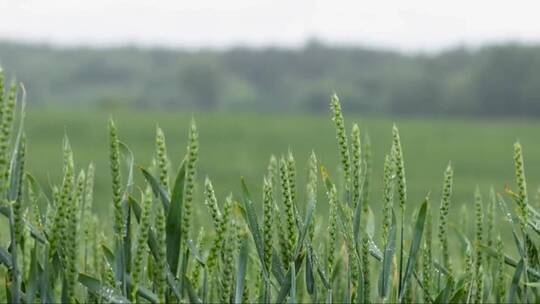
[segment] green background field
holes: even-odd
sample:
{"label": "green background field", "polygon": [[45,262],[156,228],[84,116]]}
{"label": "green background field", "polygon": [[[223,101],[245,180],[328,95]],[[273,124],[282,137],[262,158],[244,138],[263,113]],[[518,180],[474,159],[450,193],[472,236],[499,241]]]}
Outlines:
{"label": "green background field", "polygon": [[[303,192],[307,158],[311,150],[315,151],[323,165],[328,168],[333,176],[337,175],[337,155],[335,135],[332,122],[329,116],[261,116],[254,114],[194,113],[134,111],[123,111],[112,114],[117,122],[121,139],[134,151],[137,165],[148,166],[153,155],[155,124],[159,124],[166,134],[170,157],[174,172],[185,152],[189,121],[192,116],[196,119],[200,134],[199,191],[206,175],[213,180],[218,195],[222,198],[230,192],[238,193],[240,176],[245,176],[256,198],[260,197],[260,187],[270,154],[281,155],[291,149],[297,159],[300,196]],[[353,122],[358,122],[363,132],[369,132],[373,148],[373,170],[370,202],[373,206],[380,203],[382,193],[381,186],[383,157],[390,149],[392,123],[396,123],[400,130],[403,145],[410,204],[417,206],[427,192],[431,191],[434,204],[438,205],[442,183],[443,170],[450,160],[455,168],[455,188],[453,214],[459,210],[458,205],[466,204],[472,215],[473,192],[477,184],[486,196],[491,185],[497,192],[504,193],[505,185],[514,186],[514,179],[512,155],[514,142],[519,139],[524,146],[526,170],[532,199],[540,178],[540,144],[538,140],[539,123],[531,121],[505,120],[462,120],[363,118],[347,116],[346,122],[349,129]],[[80,168],[92,161],[96,163],[96,205],[100,214],[106,213],[110,205],[110,180],[108,166],[107,120],[111,113],[102,112],[70,112],[46,109],[31,109],[27,115],[26,127],[29,146],[29,168],[45,187],[49,183],[60,184],[61,144],[64,133],[69,136],[74,150],[76,163]],[[326,202],[322,201],[321,208],[325,209]],[[142,175],[137,171],[136,176],[140,180]]]}

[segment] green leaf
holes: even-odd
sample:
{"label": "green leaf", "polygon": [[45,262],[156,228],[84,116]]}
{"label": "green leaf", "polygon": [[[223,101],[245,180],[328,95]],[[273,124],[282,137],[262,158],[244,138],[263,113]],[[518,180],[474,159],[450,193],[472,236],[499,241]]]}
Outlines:
{"label": "green leaf", "polygon": [[264,259],[263,240],[259,226],[257,220],[257,216],[248,190],[245,182],[244,178],[241,178],[242,196],[242,200],[245,211],[244,215],[250,231],[252,235],[255,245],[261,263],[261,267],[263,270],[264,277],[268,277],[268,271],[265,266]]}
{"label": "green leaf", "polygon": [[19,303],[21,298],[20,291],[20,287],[21,283],[20,281],[21,277],[21,273],[18,264],[17,245],[15,233],[15,229],[14,216],[13,211],[11,203],[8,208],[9,208],[9,214],[10,238],[10,245],[9,247],[11,255],[11,261],[12,267],[10,272],[11,274],[11,291],[10,289],[11,297],[11,302],[15,303]]}
{"label": "green leaf", "polygon": [[187,268],[189,260],[190,255],[190,251],[188,246],[184,252],[183,256],[182,257],[182,263],[180,267],[180,273],[179,278],[180,276],[179,285],[179,291],[182,296],[184,289],[184,287],[189,287],[185,284],[190,282],[186,282],[187,274]]}
{"label": "green leaf", "polygon": [[159,302],[157,295],[147,288],[139,285],[137,288],[137,294],[141,297],[145,299],[154,304],[158,304]]}
{"label": "green leaf", "polygon": [[205,266],[203,274],[203,280],[202,295],[202,303],[208,303],[208,270]]}
{"label": "green leaf", "polygon": [[91,292],[98,296],[103,298],[106,302],[113,303],[130,303],[128,299],[126,298],[117,290],[108,286],[97,279],[81,273],[78,277],[79,282],[87,288]]}
{"label": "green leaf", "polygon": [[130,193],[134,184],[133,177],[134,159],[134,155],[133,153],[125,143],[121,142],[119,142],[119,148],[120,152],[124,155],[124,157],[126,164],[128,173],[126,182],[125,193]]}
{"label": "green leaf", "polygon": [[294,255],[296,257],[298,256],[302,248],[304,241],[309,229],[312,220],[315,207],[315,202],[311,201],[308,203],[308,207],[305,220],[295,248]]}
{"label": "green leaf", "polygon": [[[8,201],[16,201],[19,191],[20,184],[22,183],[21,177],[23,176],[21,170],[23,170],[22,165],[19,161],[19,155],[21,154],[22,142],[21,140],[24,135],[25,102],[26,96],[25,92],[24,87],[22,87],[23,95],[23,101],[21,105],[21,108],[19,124],[15,142],[15,148],[12,157],[10,165],[10,186],[8,190]],[[0,92],[1,95],[4,92]]]}
{"label": "green leaf", "polygon": [[[149,290],[139,285],[138,288],[138,295],[148,300],[153,303],[157,303],[158,299],[156,295]],[[115,258],[114,253],[104,244],[102,244],[102,249],[105,255],[105,257],[107,261],[110,265],[113,265]],[[126,275],[126,279],[128,284],[131,286],[131,279],[130,277]]]}
{"label": "green leaf", "polygon": [[141,167],[139,167],[144,177],[149,184],[155,196],[160,198],[161,201],[163,205],[165,211],[168,211],[170,203],[170,199],[168,193],[162,188],[157,180],[145,169]]}
{"label": "green leaf", "polygon": [[372,237],[374,236],[375,228],[375,217],[371,208],[369,206],[368,209],[366,221],[366,233],[370,236],[368,237]]}
{"label": "green leaf", "polygon": [[200,253],[198,249],[195,245],[192,239],[188,239],[190,240],[187,240],[187,244],[190,250],[191,255],[192,255],[199,264],[204,267],[206,266],[205,260],[204,259]]}
{"label": "green leaf", "polygon": [[[48,243],[48,242],[42,231],[41,231],[34,226],[29,222],[24,219],[24,221],[31,234],[31,236],[42,243]],[[0,207],[0,213],[7,217],[9,217],[9,207],[5,205],[1,206]]]}
{"label": "green leaf", "polygon": [[289,267],[290,269],[290,285],[291,285],[289,298],[289,302],[290,304],[294,304],[296,301],[296,273],[295,268],[296,268],[293,262],[291,262]]}
{"label": "green leaf", "polygon": [[310,295],[313,295],[315,291],[315,282],[313,270],[313,264],[312,259],[313,252],[312,248],[308,248],[307,253],[306,262],[305,279],[306,285],[306,289]]}
{"label": "green leaf", "polygon": [[[154,304],[160,303],[158,298],[157,295],[147,288],[143,286],[139,285],[137,287],[137,295],[145,299]],[[127,281],[130,288],[133,288],[132,282],[130,277],[128,275]]]}
{"label": "green leaf", "polygon": [[407,263],[404,274],[403,279],[401,294],[399,296],[399,302],[402,302],[405,292],[408,286],[408,283],[413,272],[415,266],[418,253],[420,247],[426,218],[427,206],[429,198],[429,195],[428,195],[421,206],[416,223],[413,237],[409,253],[409,257]]}
{"label": "green leaf", "polygon": [[102,244],[102,249],[106,259],[110,266],[113,266],[115,262],[115,256],[111,249],[109,248],[104,244]]}
{"label": "green leaf", "polygon": [[291,290],[292,285],[292,281],[294,281],[293,276],[294,274],[294,279],[297,272],[295,270],[296,267],[303,262],[304,255],[300,255],[298,259],[296,260],[294,264],[292,262],[290,268],[287,272],[282,283],[281,284],[279,292],[276,301],[276,303],[283,303],[289,294]]}
{"label": "green leaf", "polygon": [[331,180],[329,175],[328,172],[325,167],[321,165],[320,170],[321,168],[321,172],[322,178],[326,188],[326,191],[330,191],[334,185]]}
{"label": "green leaf", "polygon": [[[480,244],[480,248],[492,257],[497,258],[498,254],[494,249],[490,248],[483,244]],[[515,268],[518,266],[518,261],[517,261],[513,259],[509,256],[505,254],[504,257],[504,263],[508,265]],[[527,273],[532,276],[533,276],[537,279],[540,279],[540,270],[529,267],[527,267]]]}
{"label": "green leaf", "polygon": [[465,286],[463,286],[457,290],[451,298],[449,302],[450,303],[460,303],[464,302],[464,298],[466,294],[466,291]]}
{"label": "green leaf", "polygon": [[284,268],[282,264],[281,260],[279,257],[279,253],[274,249],[273,248],[272,261],[272,272],[279,284],[282,284],[285,278]]}
{"label": "green leaf", "polygon": [[383,264],[381,269],[381,273],[379,279],[379,294],[381,298],[387,298],[389,293],[391,270],[392,272],[392,262],[396,247],[396,218],[394,212],[392,208],[392,220],[387,243],[385,246],[383,257]]}
{"label": "green leaf", "polygon": [[240,251],[238,257],[237,269],[236,280],[235,297],[234,303],[241,303],[242,299],[242,295],[244,290],[245,279],[247,267],[248,255],[248,251],[249,247],[248,246],[247,235],[241,238]]}
{"label": "green leaf", "polygon": [[183,161],[178,172],[175,182],[169,208],[164,210],[168,210],[166,220],[166,233],[167,255],[167,260],[172,273],[176,273],[178,268],[178,262],[181,249],[181,241],[182,237],[181,230],[184,189],[185,187],[186,166],[185,161]]}
{"label": "green leaf", "polygon": [[[169,286],[177,298],[179,299],[181,298],[174,278],[169,269],[167,271],[167,281]],[[155,259],[157,255],[157,247],[154,234],[152,230],[149,230],[149,238],[148,242],[150,250]],[[110,265],[113,265],[115,259],[114,254],[107,246],[103,245],[102,244],[102,248],[105,254],[107,261]],[[138,221],[140,218],[140,213],[141,209],[134,207],[133,209]],[[138,206],[136,201],[129,202],[134,206]],[[152,237],[154,241],[150,241],[150,237]]]}
{"label": "green leaf", "polygon": [[512,280],[508,296],[508,303],[515,303],[517,302],[516,295],[518,291],[519,287],[519,283],[522,273],[524,269],[524,261],[525,260],[521,259],[516,267]]}
{"label": "green leaf", "polygon": [[19,155],[21,154],[22,144],[21,138],[22,134],[20,132],[17,136],[15,146],[14,153],[13,151],[10,167],[10,180],[7,198],[8,198],[8,201],[13,201],[17,200],[17,198],[22,181],[21,178],[23,175],[21,170],[24,170],[23,165],[19,160]]}
{"label": "green leaf", "polygon": [[[364,299],[364,280],[366,279],[362,271],[360,271],[358,277],[356,292],[356,303],[366,303],[370,300],[368,299]],[[351,277],[349,274],[349,278]]]}
{"label": "green leaf", "polygon": [[331,289],[331,284],[323,268],[319,262],[316,254],[312,249],[312,253],[313,263],[315,266],[323,284],[326,289]]}
{"label": "green leaf", "polygon": [[[449,303],[449,298],[452,293],[453,288],[454,284],[453,280],[450,277],[445,286],[440,292],[436,298],[434,302],[435,303],[445,303],[443,304]],[[464,285],[461,289],[463,291],[463,295],[466,295],[466,290]],[[450,302],[453,303],[457,303],[455,302]]]}
{"label": "green leaf", "polygon": [[0,248],[0,263],[4,264],[8,269],[12,267],[11,255],[10,254],[5,248],[1,247]]}
{"label": "green leaf", "polygon": [[28,285],[26,291],[26,303],[34,303],[34,299],[37,289],[39,285],[39,281],[41,277],[38,270],[38,262],[37,251],[38,243],[39,242],[35,241],[31,252],[31,256],[30,267],[28,278]]}
{"label": "green leaf", "polygon": [[356,247],[357,246],[358,246],[359,235],[362,211],[362,207],[363,203],[362,200],[362,196],[360,196],[358,204],[356,206],[354,214],[353,225],[353,235]]}
{"label": "green leaf", "polygon": [[[52,292],[50,290],[50,286],[51,286],[50,282],[51,276],[50,278],[51,272],[49,271],[49,267],[50,263],[45,262],[44,265],[42,273],[42,277],[40,287],[40,297],[41,303],[53,303],[55,302],[53,298]],[[49,254],[49,250],[48,246],[45,246],[43,253],[45,260],[48,259]]]}
{"label": "green leaf", "polygon": [[198,303],[196,304],[202,303],[195,291],[191,282],[188,277],[184,276],[183,279],[184,283],[185,283],[190,301],[188,302],[193,303]]}
{"label": "green leaf", "polygon": [[540,282],[522,282],[522,286],[523,285],[536,288],[540,288]]}

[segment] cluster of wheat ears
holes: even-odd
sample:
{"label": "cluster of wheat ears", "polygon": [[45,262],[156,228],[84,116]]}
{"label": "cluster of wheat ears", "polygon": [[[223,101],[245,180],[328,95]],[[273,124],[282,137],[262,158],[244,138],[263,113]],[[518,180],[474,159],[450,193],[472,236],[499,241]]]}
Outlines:
{"label": "cluster of wheat ears", "polygon": [[[262,185],[262,198],[252,198],[244,181],[240,179],[242,195],[217,198],[211,181],[208,177],[201,186],[204,195],[196,196],[198,149],[198,134],[195,122],[191,122],[186,154],[171,182],[169,161],[163,132],[157,127],[154,165],[149,168],[135,168],[132,152],[120,139],[114,120],[109,121],[110,170],[112,177],[112,224],[92,214],[94,167],[77,168],[67,136],[63,144],[63,179],[49,189],[43,189],[25,166],[26,144],[24,129],[24,89],[14,84],[4,89],[4,76],[0,74],[0,212],[7,218],[5,246],[0,246],[0,278],[5,279],[5,288],[0,293],[2,302],[43,303],[129,303],[208,303],[355,302],[425,303],[540,302],[540,266],[537,246],[540,230],[540,215],[528,203],[521,144],[515,143],[514,157],[517,191],[507,190],[503,197],[492,192],[485,202],[477,189],[475,196],[475,232],[472,241],[458,229],[449,231],[449,213],[451,206],[453,171],[450,164],[444,173],[438,214],[434,216],[429,195],[418,205],[408,201],[404,159],[398,129],[394,126],[392,147],[385,159],[383,190],[368,204],[368,185],[371,168],[369,140],[355,123],[348,137],[338,97],[334,95],[330,103],[337,136],[337,151],[340,157],[340,173],[333,177],[318,161],[315,152],[309,156],[307,182],[302,191],[297,182],[295,159],[291,152],[279,158],[271,157]],[[213,229],[206,231],[193,225],[194,208],[205,208]],[[513,237],[505,244],[500,236],[495,218],[503,218]],[[315,221],[314,213],[318,205],[324,205],[326,219]],[[134,185],[136,170],[144,176],[144,184]],[[406,209],[416,207],[413,217],[406,216]],[[378,224],[371,209],[381,210]],[[449,249],[453,246],[466,249],[461,252]],[[299,200],[299,191],[305,192],[305,199]],[[504,198],[513,201],[511,209]]]}

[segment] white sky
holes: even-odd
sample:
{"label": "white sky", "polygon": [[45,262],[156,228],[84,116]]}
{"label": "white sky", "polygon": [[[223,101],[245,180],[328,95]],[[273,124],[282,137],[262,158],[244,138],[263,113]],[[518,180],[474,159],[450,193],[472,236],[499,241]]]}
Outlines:
{"label": "white sky", "polygon": [[159,46],[192,48],[207,47],[227,47],[235,45],[265,46],[269,45],[300,46],[308,39],[314,37],[327,42],[342,44],[357,44],[398,49],[404,51],[435,51],[455,45],[477,46],[482,44],[506,41],[532,42],[540,43],[540,5],[538,0],[495,1],[491,0],[455,0],[449,1],[427,0],[349,0],[320,0],[316,1],[300,0],[155,0],[0,0],[0,39],[5,39],[43,42],[70,46],[77,45],[101,46],[131,44],[142,46]]}

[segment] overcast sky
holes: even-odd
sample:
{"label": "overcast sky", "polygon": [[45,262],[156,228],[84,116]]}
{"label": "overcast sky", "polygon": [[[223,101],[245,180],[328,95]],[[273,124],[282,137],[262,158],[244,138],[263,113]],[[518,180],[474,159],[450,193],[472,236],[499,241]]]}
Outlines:
{"label": "overcast sky", "polygon": [[70,46],[77,45],[102,46],[132,44],[143,46],[159,46],[197,48],[202,47],[228,47],[236,45],[263,46],[273,45],[286,46],[300,46],[308,39],[314,37],[330,43],[355,44],[397,49],[410,52],[425,51],[437,51],[451,46],[462,45],[474,46],[505,41],[540,42],[540,21],[538,0],[495,1],[491,0],[458,0],[448,1],[426,0],[370,0],[321,0],[317,1],[299,0],[155,0],[131,0],[125,1],[107,0],[0,0],[0,39],[44,42]]}

